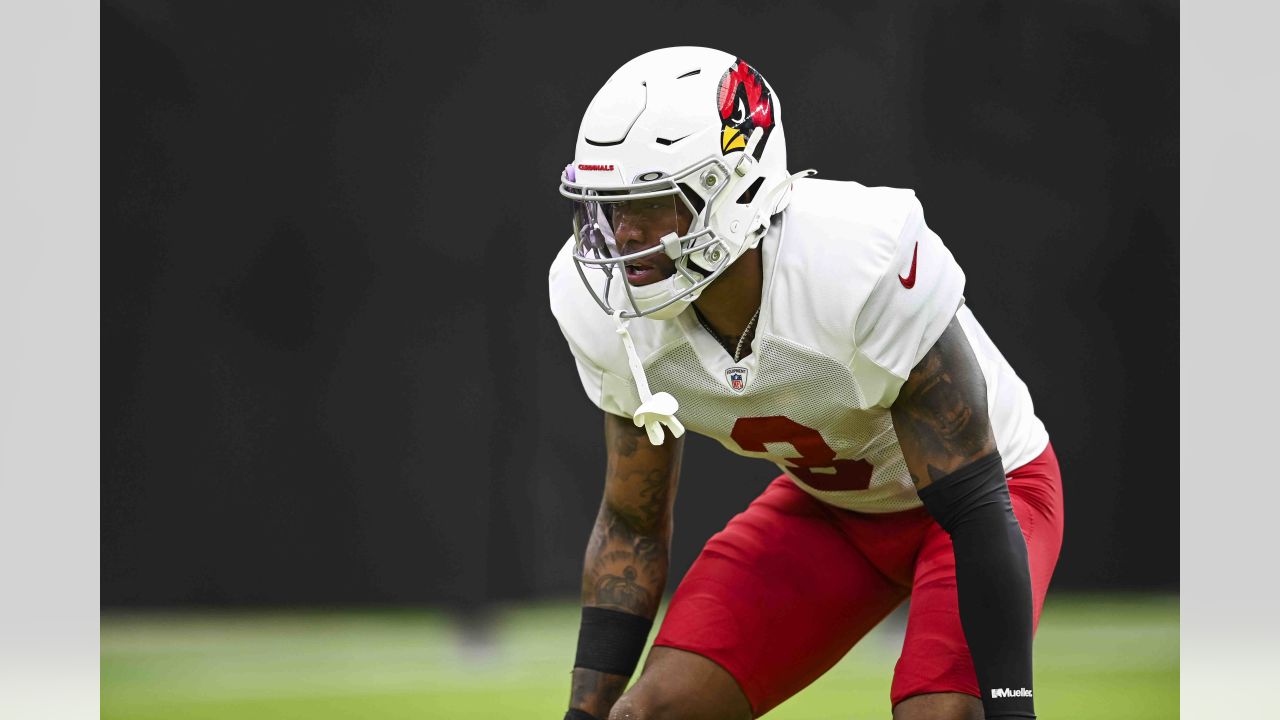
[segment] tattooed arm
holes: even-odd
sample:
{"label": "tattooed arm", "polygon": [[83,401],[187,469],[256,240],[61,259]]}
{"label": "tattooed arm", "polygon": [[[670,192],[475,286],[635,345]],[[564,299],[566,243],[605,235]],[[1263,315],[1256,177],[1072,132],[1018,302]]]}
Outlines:
{"label": "tattooed arm", "polygon": [[[628,419],[605,413],[605,437],[608,456],[603,500],[586,551],[581,599],[584,606],[607,608],[652,619],[656,614],[667,579],[672,511],[678,481],[683,441],[667,434],[663,446],[652,446],[643,428],[637,428]],[[629,677],[574,667],[570,705],[603,719],[624,690]]]}
{"label": "tattooed arm", "polygon": [[1032,684],[1033,602],[1026,544],[1013,509],[1002,462],[988,419],[985,379],[961,327],[953,317],[947,329],[910,374],[890,412],[906,463],[925,508],[952,539],[959,615],[979,683],[979,693],[985,718],[1035,719]]}
{"label": "tattooed arm", "polygon": [[891,409],[893,424],[913,482],[918,490],[930,485],[933,481],[994,451],[996,447],[988,418],[985,381],[975,356],[957,320],[953,318],[947,329],[910,374]]}

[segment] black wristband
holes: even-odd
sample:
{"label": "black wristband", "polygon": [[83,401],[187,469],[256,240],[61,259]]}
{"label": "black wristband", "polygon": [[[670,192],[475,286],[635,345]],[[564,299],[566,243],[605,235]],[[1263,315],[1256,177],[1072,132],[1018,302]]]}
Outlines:
{"label": "black wristband", "polygon": [[1026,544],[1012,506],[1001,458],[996,451],[919,489],[918,493],[928,512],[951,537],[955,556],[957,592],[960,618],[974,664],[986,718],[1035,718],[1032,691],[1032,658],[1033,606]]}
{"label": "black wristband", "polygon": [[583,607],[575,666],[607,673],[629,677],[633,673],[645,646],[653,621],[649,618],[614,610],[595,607]]}
{"label": "black wristband", "polygon": [[572,708],[567,711],[564,720],[601,720],[581,709]]}

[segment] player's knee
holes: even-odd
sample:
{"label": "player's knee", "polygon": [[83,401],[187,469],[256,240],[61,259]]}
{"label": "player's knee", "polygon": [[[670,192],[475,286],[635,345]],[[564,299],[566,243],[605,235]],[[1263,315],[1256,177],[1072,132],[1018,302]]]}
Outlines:
{"label": "player's knee", "polygon": [[634,686],[622,696],[614,705],[607,720],[664,720],[675,716],[669,714],[672,706],[669,699],[658,694]]}
{"label": "player's knee", "polygon": [[904,700],[893,708],[892,720],[982,720],[984,714],[981,702],[978,698],[962,693],[946,692],[917,695]]}
{"label": "player's knee", "polygon": [[[647,687],[637,684],[625,693],[613,707],[607,720],[683,720],[694,717],[706,717],[705,713],[698,711],[692,712],[699,704],[696,698],[683,696],[682,692],[672,692],[657,688]],[[740,720],[736,717],[725,716],[725,720]],[[751,720],[749,715],[741,720]]]}
{"label": "player's knee", "polygon": [[654,708],[642,698],[637,697],[635,692],[628,691],[614,704],[608,716],[608,720],[645,720],[660,717],[653,712]]}
{"label": "player's knee", "polygon": [[641,710],[637,703],[633,700],[631,693],[627,692],[613,706],[608,716],[607,720],[627,720],[631,718],[635,718],[648,717]]}

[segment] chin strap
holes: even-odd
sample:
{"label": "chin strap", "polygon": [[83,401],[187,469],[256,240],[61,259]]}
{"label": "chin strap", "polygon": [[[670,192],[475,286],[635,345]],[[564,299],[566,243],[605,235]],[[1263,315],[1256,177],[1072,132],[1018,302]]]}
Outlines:
{"label": "chin strap", "polygon": [[684,432],[685,428],[675,416],[679,406],[675,398],[667,392],[651,393],[643,367],[640,361],[627,327],[629,321],[621,318],[621,309],[612,314],[617,326],[616,332],[621,336],[627,354],[629,367],[636,385],[641,404],[632,415],[635,426],[644,428],[651,443],[656,446],[662,444],[664,437],[662,425],[666,425],[671,430],[674,437],[680,437]]}

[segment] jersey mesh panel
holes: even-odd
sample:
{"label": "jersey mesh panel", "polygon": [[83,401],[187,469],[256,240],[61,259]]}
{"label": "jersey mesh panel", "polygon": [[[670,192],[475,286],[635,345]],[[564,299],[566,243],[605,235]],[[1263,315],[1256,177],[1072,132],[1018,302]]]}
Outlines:
{"label": "jersey mesh panel", "polygon": [[839,459],[865,460],[875,466],[867,490],[822,491],[810,487],[788,472],[797,485],[822,501],[845,509],[875,513],[895,512],[920,506],[898,445],[889,412],[881,408],[861,409],[862,398],[851,373],[844,365],[812,349],[773,335],[761,334],[759,344],[758,368],[742,394],[733,393],[724,380],[710,376],[688,342],[667,347],[643,363],[653,392],[668,391],[681,403],[677,416],[689,430],[715,439],[731,451],[742,456],[767,459],[788,471],[786,457],[797,457],[784,445],[766,445],[767,449],[784,454],[744,451],[730,436],[738,418],[781,416],[818,431]]}

